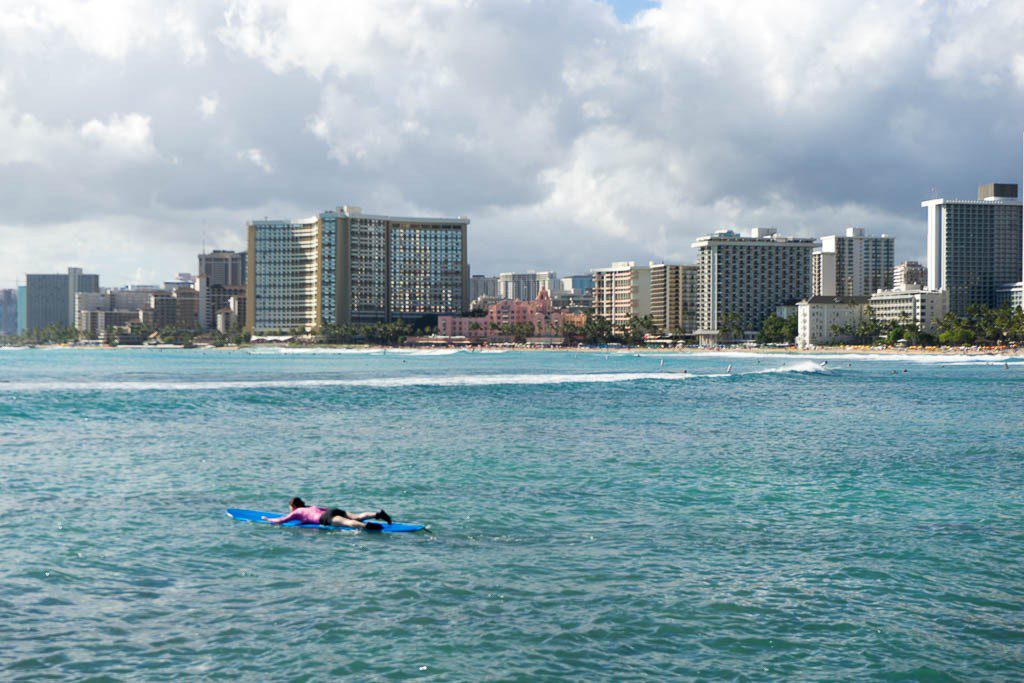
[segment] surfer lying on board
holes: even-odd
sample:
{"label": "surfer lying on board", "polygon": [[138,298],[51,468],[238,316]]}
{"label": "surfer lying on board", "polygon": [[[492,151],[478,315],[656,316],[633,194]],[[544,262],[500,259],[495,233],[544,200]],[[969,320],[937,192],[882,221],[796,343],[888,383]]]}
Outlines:
{"label": "surfer lying on board", "polygon": [[392,518],[382,509],[376,513],[368,512],[351,515],[338,508],[325,508],[314,506],[308,506],[300,497],[294,497],[290,502],[290,514],[275,518],[263,517],[262,519],[273,524],[281,524],[296,520],[304,524],[318,524],[322,526],[341,526],[376,531],[381,529],[382,525],[376,522],[367,520],[378,519],[390,524]]}

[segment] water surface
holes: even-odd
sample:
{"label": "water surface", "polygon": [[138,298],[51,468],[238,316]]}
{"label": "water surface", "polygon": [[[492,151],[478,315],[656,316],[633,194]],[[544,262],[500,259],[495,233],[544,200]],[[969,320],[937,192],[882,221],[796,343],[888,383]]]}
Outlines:
{"label": "water surface", "polygon": [[[391,679],[482,680],[763,679],[1018,680],[1024,677],[1024,361],[953,357],[789,357],[610,353],[320,352],[32,349],[0,351],[0,673],[4,680],[191,677],[260,680]],[[433,534],[388,536],[279,529],[233,522],[222,513],[227,506],[280,510],[294,495],[352,510],[386,508],[397,520],[427,523]]]}

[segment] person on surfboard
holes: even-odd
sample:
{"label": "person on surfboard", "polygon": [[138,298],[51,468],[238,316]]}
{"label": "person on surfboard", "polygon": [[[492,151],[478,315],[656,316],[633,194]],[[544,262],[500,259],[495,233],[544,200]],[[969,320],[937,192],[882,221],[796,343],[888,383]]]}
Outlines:
{"label": "person on surfboard", "polygon": [[281,524],[292,521],[298,521],[304,524],[317,524],[323,526],[334,526],[364,529],[371,531],[378,531],[383,528],[380,523],[368,520],[379,519],[390,525],[392,518],[382,509],[375,513],[367,512],[351,515],[338,508],[324,508],[316,506],[308,506],[300,497],[294,497],[290,502],[290,512],[286,515],[274,518],[263,516],[263,520],[273,524]]}

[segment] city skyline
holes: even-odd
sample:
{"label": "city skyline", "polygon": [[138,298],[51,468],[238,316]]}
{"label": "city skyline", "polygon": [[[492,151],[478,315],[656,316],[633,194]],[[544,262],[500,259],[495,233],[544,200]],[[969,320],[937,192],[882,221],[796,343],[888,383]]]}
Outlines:
{"label": "city skyline", "polygon": [[577,1],[554,3],[420,3],[414,13],[399,13],[387,2],[339,5],[151,4],[110,8],[89,4],[55,4],[44,13],[30,3],[8,2],[0,12],[0,55],[19,68],[0,70],[0,225],[6,249],[0,263],[0,285],[11,288],[26,272],[54,272],[71,263],[101,274],[106,282],[158,282],[207,246],[243,250],[245,221],[260,217],[291,218],[347,200],[393,215],[469,215],[474,222],[468,262],[475,274],[548,268],[569,274],[619,260],[689,262],[692,239],[716,230],[773,227],[793,236],[820,236],[852,226],[897,238],[896,260],[924,260],[921,202],[935,196],[970,199],[978,181],[1020,182],[1020,119],[989,113],[1021,111],[1024,100],[1024,56],[1014,39],[1024,27],[1012,3],[991,3],[983,8],[935,3],[895,8],[866,7],[855,3],[709,4]]}

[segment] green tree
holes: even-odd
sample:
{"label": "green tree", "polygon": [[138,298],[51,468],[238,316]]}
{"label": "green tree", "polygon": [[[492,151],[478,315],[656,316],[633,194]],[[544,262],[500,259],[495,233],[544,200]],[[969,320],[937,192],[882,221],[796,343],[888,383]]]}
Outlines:
{"label": "green tree", "polygon": [[757,344],[793,344],[798,332],[798,322],[796,316],[791,316],[787,318],[782,318],[773,314],[766,318],[756,338]]}
{"label": "green tree", "polygon": [[734,312],[727,312],[719,316],[718,324],[719,340],[724,341],[731,341],[742,340],[745,336],[745,332],[740,315]]}

